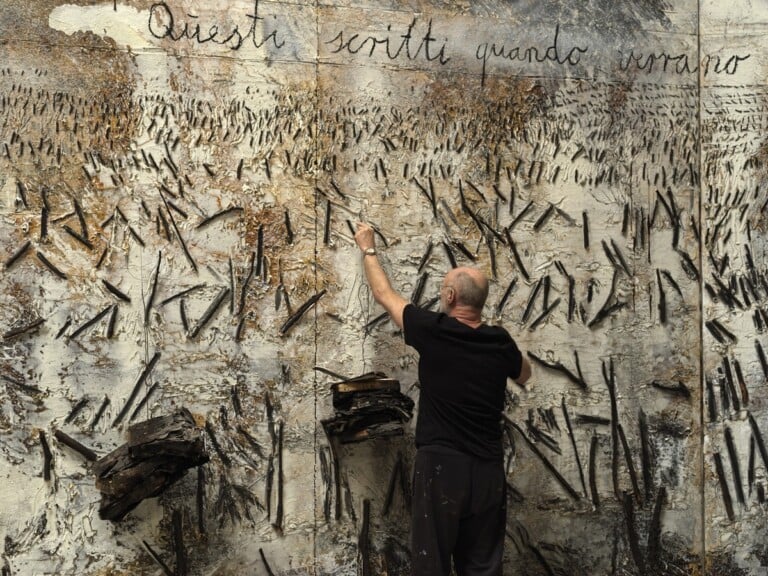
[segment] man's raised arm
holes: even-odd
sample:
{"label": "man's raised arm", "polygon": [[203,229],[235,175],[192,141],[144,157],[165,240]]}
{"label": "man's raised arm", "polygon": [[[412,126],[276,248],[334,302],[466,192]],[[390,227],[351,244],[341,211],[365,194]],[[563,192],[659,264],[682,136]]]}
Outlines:
{"label": "man's raised arm", "polygon": [[358,223],[355,240],[363,254],[363,264],[367,282],[377,303],[383,306],[398,327],[403,329],[403,311],[408,301],[392,288],[390,281],[378,260],[376,251],[374,231],[372,227],[365,223]]}

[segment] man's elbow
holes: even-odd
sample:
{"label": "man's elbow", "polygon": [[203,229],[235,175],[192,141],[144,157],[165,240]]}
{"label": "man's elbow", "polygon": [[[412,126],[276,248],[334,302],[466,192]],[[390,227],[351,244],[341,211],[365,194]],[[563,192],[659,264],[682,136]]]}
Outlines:
{"label": "man's elbow", "polygon": [[530,363],[524,358],[522,363],[520,375],[514,381],[519,385],[524,385],[530,378],[532,374]]}

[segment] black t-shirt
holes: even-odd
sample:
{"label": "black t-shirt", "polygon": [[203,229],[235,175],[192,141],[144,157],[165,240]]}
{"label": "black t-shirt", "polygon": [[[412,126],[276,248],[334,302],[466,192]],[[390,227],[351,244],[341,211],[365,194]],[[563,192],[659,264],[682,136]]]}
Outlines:
{"label": "black t-shirt", "polygon": [[443,313],[431,312],[409,304],[404,309],[403,318],[405,342],[419,352],[420,399],[416,433],[416,446],[438,445],[450,447],[486,459],[503,458],[501,416],[503,410],[507,378],[518,379],[522,365],[522,355],[514,341],[506,330],[500,327],[482,325],[475,329]]}

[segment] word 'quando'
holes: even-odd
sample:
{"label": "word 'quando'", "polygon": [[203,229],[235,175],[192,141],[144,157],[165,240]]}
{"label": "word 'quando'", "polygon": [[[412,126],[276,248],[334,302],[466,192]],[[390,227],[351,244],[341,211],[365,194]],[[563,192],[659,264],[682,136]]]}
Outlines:
{"label": "word 'quando'", "polygon": [[552,62],[561,65],[575,65],[579,63],[582,56],[588,52],[588,47],[573,46],[568,51],[559,45],[559,23],[555,29],[554,38],[551,44],[545,48],[534,46],[525,47],[517,46],[507,47],[503,44],[499,46],[495,43],[482,43],[478,45],[476,52],[476,58],[482,61],[482,67],[481,84],[484,85],[487,74],[487,63],[493,58],[511,61],[534,63]]}

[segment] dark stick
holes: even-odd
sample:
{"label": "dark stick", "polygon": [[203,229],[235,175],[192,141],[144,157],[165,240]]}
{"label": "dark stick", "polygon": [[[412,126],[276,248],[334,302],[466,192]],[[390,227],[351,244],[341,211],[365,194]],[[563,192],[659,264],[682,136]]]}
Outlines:
{"label": "dark stick", "polygon": [[66,233],[90,250],[92,250],[94,247],[92,242],[75,231],[69,226],[65,224],[62,228],[63,228]]}
{"label": "dark stick", "polygon": [[235,277],[232,259],[231,256],[228,259],[228,267],[230,286],[229,298],[230,304],[230,314],[234,314],[235,298]]}
{"label": "dark stick", "polygon": [[531,199],[526,205],[520,212],[506,229],[510,230],[523,218],[532,207],[534,203]]}
{"label": "dark stick", "polygon": [[371,576],[370,557],[370,540],[369,536],[370,518],[370,499],[364,499],[363,506],[363,517],[361,530],[358,541],[358,548],[360,553],[361,559],[362,576]]}
{"label": "dark stick", "polygon": [[597,510],[600,506],[599,494],[597,489],[596,466],[596,460],[598,444],[598,438],[594,434],[591,439],[589,462],[589,477],[590,491],[593,504]]}
{"label": "dark stick", "polygon": [[715,422],[718,418],[717,405],[715,393],[714,388],[714,384],[711,378],[706,377],[705,381],[707,390],[707,400],[708,414],[710,422]]}
{"label": "dark stick", "polygon": [[98,460],[98,455],[92,450],[88,448],[73,438],[69,436],[60,430],[56,429],[54,433],[55,438],[62,443],[71,448],[83,456],[87,461],[94,461]]}
{"label": "dark stick", "polygon": [[110,403],[110,399],[106,396],[105,396],[90,425],[90,429],[93,430],[103,414],[105,410]]}
{"label": "dark stick", "polygon": [[38,319],[29,324],[10,330],[3,335],[3,340],[8,340],[25,333],[30,332],[36,329],[44,323],[45,323],[45,318],[38,318]]}
{"label": "dark stick", "polygon": [[17,249],[5,263],[5,269],[7,270],[11,268],[28,250],[31,246],[31,241],[27,240],[19,249]]}
{"label": "dark stick", "polygon": [[129,422],[133,421],[140,411],[146,404],[149,398],[159,385],[159,382],[155,382],[149,389],[145,395],[142,399],[136,406],[129,419]]}
{"label": "dark stick", "polygon": [[724,435],[728,454],[731,465],[733,476],[735,490],[738,501],[742,504],[746,503],[742,483],[741,473],[736,449],[731,430],[728,426],[725,426]]}
{"label": "dark stick", "polygon": [[536,221],[533,226],[533,230],[536,231],[544,224],[552,213],[554,209],[554,205],[550,204],[549,206],[541,215]]}
{"label": "dark stick", "polygon": [[733,360],[733,365],[739,385],[742,400],[742,404],[744,407],[748,406],[750,397],[748,389],[746,385],[739,361],[736,359]]}
{"label": "dark stick", "polygon": [[635,495],[635,497],[640,505],[642,502],[642,494],[640,490],[637,476],[631,454],[630,448],[621,424],[617,425],[618,430],[625,457],[625,460],[628,470]]}
{"label": "dark stick", "polygon": [[115,286],[102,278],[102,282],[109,292],[110,292],[114,295],[119,299],[126,302],[131,303],[131,298],[124,293]]}
{"label": "dark stick", "polygon": [[274,456],[270,455],[268,462],[267,474],[265,481],[265,497],[267,512],[267,518],[271,520],[272,498],[272,491],[274,479]]}
{"label": "dark stick", "polygon": [[659,293],[658,306],[659,320],[662,325],[666,325],[666,296],[661,280],[660,272],[656,268],[656,273]]}
{"label": "dark stick", "polygon": [[530,315],[537,296],[542,286],[543,282],[543,278],[540,278],[534,286],[531,291],[525,308],[521,320],[522,323],[526,323]]}
{"label": "dark stick", "polygon": [[433,243],[431,239],[430,239],[423,255],[420,261],[418,266],[417,273],[421,273],[422,270],[428,261],[432,251],[433,247]]}
{"label": "dark stick", "polygon": [[755,478],[755,457],[756,453],[755,446],[755,439],[753,434],[750,437],[749,453],[748,466],[748,491],[751,496],[753,486]]}
{"label": "dark stick", "polygon": [[730,363],[729,359],[725,355],[722,358],[722,365],[728,387],[728,392],[733,402],[734,410],[738,412],[741,410],[741,403],[734,384]]}
{"label": "dark stick", "polygon": [[89,400],[86,396],[77,402],[73,407],[68,415],[63,422],[68,425],[80,412],[84,407],[88,404]]}
{"label": "dark stick", "polygon": [[200,332],[211,319],[229,295],[230,291],[230,287],[224,287],[219,293],[215,299],[211,303],[208,308],[191,331],[189,334],[190,339],[194,339],[198,336]]}
{"label": "dark stick", "polygon": [[55,265],[51,263],[45,255],[38,250],[36,253],[37,258],[55,275],[61,279],[67,279],[67,275],[56,267]]}
{"label": "dark stick", "polygon": [[577,376],[561,363],[559,362],[548,362],[528,350],[527,355],[537,363],[547,368],[555,370],[565,375],[569,380],[583,388],[586,390],[587,386],[582,377]]}
{"label": "dark stick", "polygon": [[52,461],[52,454],[44,431],[40,430],[39,433],[39,437],[44,457],[43,477],[45,481],[49,481],[51,477]]}
{"label": "dark stick", "polygon": [[382,512],[382,516],[387,516],[393,499],[396,482],[399,475],[402,464],[402,462],[399,457],[394,466],[390,475],[386,497]]}
{"label": "dark stick", "polygon": [[264,453],[264,451],[261,446],[252,435],[250,435],[239,423],[237,426],[237,430],[240,435],[242,435],[251,448],[262,460],[267,458]]}
{"label": "dark stick", "polygon": [[326,293],[326,289],[323,289],[303,303],[294,314],[289,317],[279,330],[279,335],[284,336],[292,328],[311,307],[315,305],[320,298]]}
{"label": "dark stick", "polygon": [[232,462],[228,455],[224,452],[216,437],[212,426],[210,421],[206,420],[205,425],[205,429],[211,441],[211,443],[215,451],[221,460],[225,467],[230,467]]}
{"label": "dark stick", "polygon": [[533,331],[559,304],[562,299],[558,298],[553,302],[533,321],[529,327],[529,331]]}
{"label": "dark stick", "polygon": [[762,368],[765,379],[768,380],[768,361],[759,340],[755,339],[755,346],[759,361]]}
{"label": "dark stick", "polygon": [[257,248],[255,258],[255,275],[260,276],[262,272],[264,244],[263,226],[264,225],[260,224],[257,233]]}
{"label": "dark stick", "polygon": [[652,457],[647,418],[644,411],[640,408],[639,415],[639,421],[641,448],[642,473],[645,491],[646,500],[650,500],[653,490],[653,468]]}
{"label": "dark stick", "polygon": [[278,428],[277,453],[277,500],[275,520],[272,524],[273,528],[279,531],[283,531],[283,492],[284,482],[283,459],[283,422],[281,421]]}
{"label": "dark stick", "polygon": [[611,356],[610,361],[610,374],[607,372],[605,362],[602,363],[602,370],[604,379],[609,392],[610,403],[611,407],[611,437],[612,459],[611,463],[612,467],[612,480],[614,492],[617,500],[621,500],[621,493],[619,485],[618,471],[619,461],[619,434],[618,430],[619,420],[614,377],[613,360]]}
{"label": "dark stick", "polygon": [[180,317],[182,324],[182,326],[185,332],[189,332],[189,322],[187,316],[185,300],[182,298],[179,302],[179,307]]}
{"label": "dark stick", "polygon": [[109,319],[108,323],[107,332],[107,336],[106,334],[107,339],[111,339],[114,335],[117,318],[118,309],[118,305],[116,304],[112,306],[112,312]]}
{"label": "dark stick", "polygon": [[169,204],[164,195],[160,192],[161,198],[166,207],[171,224],[174,229],[179,240],[185,255],[188,261],[192,267],[195,272],[197,272],[197,266],[189,251],[183,238],[179,230],[169,206]]}
{"label": "dark stick", "polygon": [[289,213],[287,208],[284,213],[284,219],[286,230],[287,242],[289,245],[293,244],[294,238],[294,234],[291,225]]}
{"label": "dark stick", "polygon": [[734,520],[734,512],[730,493],[725,476],[725,474],[721,458],[719,453],[715,452],[713,455],[716,471],[721,489],[723,500],[728,518],[732,523]]}
{"label": "dark stick", "polygon": [[113,428],[119,425],[128,412],[140,389],[144,382],[148,377],[159,359],[161,354],[157,351],[141,373],[126,403],[112,424]]}
{"label": "dark stick", "polygon": [[515,287],[517,282],[517,277],[515,277],[509,284],[504,293],[502,297],[496,307],[495,314],[497,317],[500,316],[509,297],[512,291]]}
{"label": "dark stick", "polygon": [[331,474],[325,447],[319,451],[319,455],[321,463],[321,474],[325,488],[323,506],[324,520],[327,525],[330,521],[331,489],[331,481],[330,476]]}
{"label": "dark stick", "polygon": [[649,528],[648,540],[646,556],[647,558],[647,566],[650,570],[652,575],[658,569],[660,561],[661,551],[661,518],[663,506],[666,499],[666,487],[660,486],[655,500],[653,512]]}
{"label": "dark stick", "polygon": [[172,570],[168,567],[162,559],[152,548],[145,540],[141,540],[150,555],[155,561],[162,569],[166,576],[176,576]]}
{"label": "dark stick", "polygon": [[331,204],[330,200],[326,200],[326,205],[324,227],[323,244],[327,246],[330,242],[331,214]]}
{"label": "dark stick", "polygon": [[216,220],[233,213],[239,212],[243,212],[245,208],[235,206],[220,211],[202,220],[196,227],[198,230],[207,226]]}
{"label": "dark stick", "polygon": [[452,250],[447,242],[443,241],[442,244],[449,261],[451,268],[457,268],[457,263],[455,257]]}
{"label": "dark stick", "polygon": [[183,540],[183,534],[182,515],[180,510],[174,510],[172,514],[173,539],[176,562],[176,567],[175,576],[188,576],[189,572],[188,562]]}
{"label": "dark stick", "polygon": [[561,406],[566,426],[574,452],[574,454],[579,472],[579,476],[585,498],[588,496],[584,474],[583,467],[580,458],[575,438],[571,424],[565,400],[565,395],[562,398]]}
{"label": "dark stick", "polygon": [[103,318],[108,313],[112,310],[112,304],[101,311],[95,316],[91,319],[86,322],[73,332],[69,337],[70,340],[73,340],[79,336],[83,332]]}
{"label": "dark stick", "polygon": [[268,576],[275,576],[265,556],[262,548],[259,548],[259,553],[262,561],[267,572]]}
{"label": "dark stick", "polygon": [[632,556],[641,574],[646,574],[645,562],[639,546],[639,539],[635,525],[634,508],[631,495],[623,493],[623,506],[627,528],[627,533]]}
{"label": "dark stick", "polygon": [[198,284],[191,287],[169,297],[162,301],[159,305],[163,306],[177,299],[185,296],[191,292],[206,287],[206,284]]}
{"label": "dark stick", "polygon": [[508,227],[505,231],[506,238],[510,246],[513,256],[518,267],[521,273],[526,281],[530,281],[530,277],[524,265],[517,249],[516,244],[513,240],[510,232]]}
{"label": "dark stick", "polygon": [[503,419],[517,431],[531,450],[542,462],[545,466],[553,475],[558,482],[574,500],[580,500],[580,496],[560,473],[551,463],[531,440],[530,441],[520,426],[503,414]]}
{"label": "dark stick", "polygon": [[200,534],[206,534],[205,517],[205,471],[204,466],[197,466],[197,483],[196,500],[197,510],[198,530]]}
{"label": "dark stick", "polygon": [[158,251],[158,259],[148,297],[145,305],[144,316],[144,322],[145,326],[148,325],[150,312],[153,305],[158,283],[160,268],[162,257],[162,251]]}

